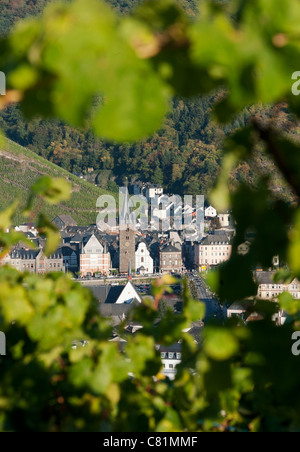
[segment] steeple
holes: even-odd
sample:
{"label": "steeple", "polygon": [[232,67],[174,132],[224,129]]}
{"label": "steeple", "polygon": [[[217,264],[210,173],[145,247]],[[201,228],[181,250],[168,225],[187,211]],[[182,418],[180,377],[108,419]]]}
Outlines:
{"label": "steeple", "polygon": [[126,180],[126,186],[121,188],[120,189],[120,205],[122,205],[122,209],[120,213],[119,223],[120,227],[120,229],[126,229],[133,226],[132,223],[131,217],[130,204],[128,188],[128,180]]}

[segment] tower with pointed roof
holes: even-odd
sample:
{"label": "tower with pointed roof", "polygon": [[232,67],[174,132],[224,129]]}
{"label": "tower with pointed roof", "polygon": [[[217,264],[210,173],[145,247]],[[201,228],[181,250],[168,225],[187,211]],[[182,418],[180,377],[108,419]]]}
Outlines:
{"label": "tower with pointed roof", "polygon": [[120,274],[127,275],[131,272],[128,271],[135,272],[135,225],[132,219],[131,215],[129,199],[128,190],[127,186],[121,192],[122,198],[120,201],[120,205],[122,208],[120,212],[119,225],[120,229],[119,244],[119,270]]}

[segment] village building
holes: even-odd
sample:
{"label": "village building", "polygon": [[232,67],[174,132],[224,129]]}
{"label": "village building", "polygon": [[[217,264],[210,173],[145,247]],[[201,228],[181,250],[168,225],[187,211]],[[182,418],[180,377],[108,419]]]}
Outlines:
{"label": "village building", "polygon": [[162,247],[160,250],[160,273],[180,273],[182,270],[182,251],[180,247],[176,247],[172,244],[162,245]]}
{"label": "village building", "polygon": [[139,274],[153,274],[154,268],[153,258],[152,258],[148,249],[145,241],[142,241],[137,244],[135,255],[135,265],[136,273]]}
{"label": "village building", "polygon": [[12,267],[21,272],[27,272],[35,274],[43,274],[51,272],[64,272],[65,270],[63,262],[63,257],[61,249],[57,250],[56,252],[51,255],[47,257],[42,250],[33,250],[21,249],[15,248],[1,260],[1,265],[8,265]]}
{"label": "village building", "polygon": [[226,234],[211,234],[204,238],[198,243],[195,243],[194,248],[195,258],[194,260],[196,269],[200,271],[208,267],[212,266],[216,266],[230,259],[231,254],[232,250],[231,237],[230,235],[225,233]]}
{"label": "village building", "polygon": [[56,216],[52,222],[59,230],[61,230],[65,229],[70,226],[77,227],[77,224],[75,220],[69,215],[58,215],[60,216]]}
{"label": "village building", "polygon": [[80,256],[80,273],[82,277],[88,276],[92,276],[96,274],[100,274],[107,275],[110,273],[111,265],[111,261],[110,254],[107,250],[106,244],[103,246],[94,234],[91,236],[86,237],[83,241]]}

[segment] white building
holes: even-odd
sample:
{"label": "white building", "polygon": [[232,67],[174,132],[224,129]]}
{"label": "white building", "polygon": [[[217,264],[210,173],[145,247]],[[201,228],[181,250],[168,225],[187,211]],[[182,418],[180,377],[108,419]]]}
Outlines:
{"label": "white building", "polygon": [[157,347],[160,353],[163,366],[163,371],[162,369],[163,374],[171,380],[174,380],[177,372],[176,368],[181,362],[182,356],[181,351],[182,347],[180,343],[177,343],[169,347],[159,346]]}
{"label": "white building", "polygon": [[295,278],[290,284],[276,283],[273,281],[273,277],[276,272],[266,272],[256,272],[256,279],[259,286],[258,291],[258,296],[259,298],[268,300],[273,299],[277,299],[280,294],[284,292],[288,292],[292,295],[294,299],[300,299],[300,282]]}
{"label": "white building", "polygon": [[163,195],[163,187],[162,187],[159,185],[148,185],[146,189],[146,197],[148,201],[157,196],[159,196]]}
{"label": "white building", "polygon": [[216,234],[214,235],[209,235],[200,241],[200,243],[196,243],[194,248],[195,252],[195,258],[194,262],[197,269],[201,270],[202,267],[215,266],[220,264],[230,259],[231,254],[232,250],[231,239],[228,234]]}
{"label": "white building", "polygon": [[153,260],[152,258],[145,242],[140,242],[137,247],[135,254],[135,264],[136,262],[135,268],[137,273],[144,274],[153,274],[154,268]]}
{"label": "white building", "polygon": [[217,216],[217,211],[213,206],[209,206],[209,207],[205,209],[205,217],[213,218]]}
{"label": "white building", "polygon": [[232,215],[229,213],[224,213],[217,215],[221,226],[222,227],[227,227],[232,226],[234,225],[234,221]]}
{"label": "white building", "polygon": [[38,235],[38,231],[35,226],[34,224],[29,223],[27,224],[23,224],[15,227],[15,231],[25,233],[23,234],[29,233],[34,234],[32,235],[36,237]]}

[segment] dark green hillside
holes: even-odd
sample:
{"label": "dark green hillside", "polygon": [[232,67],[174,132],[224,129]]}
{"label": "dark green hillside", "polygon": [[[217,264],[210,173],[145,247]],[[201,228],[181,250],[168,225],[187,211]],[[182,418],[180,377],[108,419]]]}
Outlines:
{"label": "dark green hillside", "polygon": [[[49,162],[31,151],[26,149],[7,139],[1,140],[0,145],[0,210],[8,206],[16,199],[20,198],[24,206],[29,189],[38,178],[44,175],[48,175],[52,177],[64,178],[70,182],[72,186],[72,195],[69,201],[58,206],[47,206],[44,210],[51,220],[56,214],[69,214],[81,225],[96,223],[96,200],[104,191],[74,176],[63,169]],[[20,217],[15,219],[16,224],[24,220],[24,219]]]}

